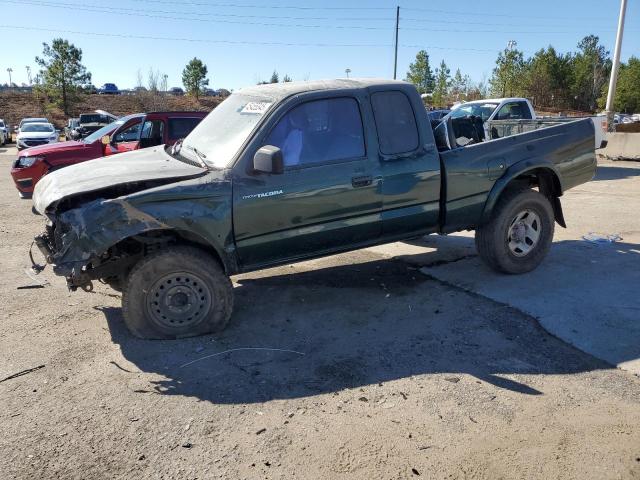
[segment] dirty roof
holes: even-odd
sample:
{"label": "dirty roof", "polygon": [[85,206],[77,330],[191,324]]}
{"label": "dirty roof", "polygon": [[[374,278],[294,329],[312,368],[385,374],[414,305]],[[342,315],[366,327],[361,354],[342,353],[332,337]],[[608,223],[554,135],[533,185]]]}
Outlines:
{"label": "dirty roof", "polygon": [[299,93],[317,90],[339,89],[350,88],[365,88],[378,85],[399,84],[406,84],[406,82],[400,81],[376,78],[351,78],[347,79],[341,79],[323,80],[292,82],[258,85],[245,88],[235,91],[239,94],[277,99],[284,98],[291,95]]}

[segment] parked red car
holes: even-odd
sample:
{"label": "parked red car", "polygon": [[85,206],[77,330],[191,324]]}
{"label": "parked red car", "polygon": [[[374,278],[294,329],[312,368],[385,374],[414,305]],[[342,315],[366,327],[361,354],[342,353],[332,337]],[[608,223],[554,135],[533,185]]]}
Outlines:
{"label": "parked red car", "polygon": [[11,174],[21,197],[30,198],[36,183],[49,172],[69,165],[123,152],[165,144],[172,145],[178,140],[187,136],[193,129],[207,114],[206,112],[159,112],[134,114],[121,118],[78,141],[70,141],[28,148],[20,152],[11,169]]}

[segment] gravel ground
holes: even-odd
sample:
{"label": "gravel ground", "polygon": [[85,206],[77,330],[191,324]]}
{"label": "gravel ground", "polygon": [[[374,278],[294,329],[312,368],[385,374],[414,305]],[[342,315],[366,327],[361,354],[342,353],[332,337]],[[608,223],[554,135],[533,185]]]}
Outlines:
{"label": "gravel ground", "polygon": [[563,343],[540,328],[535,319],[505,305],[445,285],[417,271],[420,265],[429,263],[429,256],[389,259],[373,249],[235,277],[236,311],[230,327],[222,335],[175,341],[142,341],[131,336],[123,325],[119,295],[100,285],[93,294],[67,292],[64,282],[47,269],[39,278],[50,283],[40,289],[17,289],[35,284],[24,273],[30,241],[42,229],[43,219],[31,213],[31,202],[19,199],[7,172],[16,150],[0,148],[0,242],[2,309],[0,328],[0,380],[18,371],[45,365],[37,371],[0,383],[0,479],[98,478],[226,479],[379,479],[435,478],[640,479],[640,380]]}

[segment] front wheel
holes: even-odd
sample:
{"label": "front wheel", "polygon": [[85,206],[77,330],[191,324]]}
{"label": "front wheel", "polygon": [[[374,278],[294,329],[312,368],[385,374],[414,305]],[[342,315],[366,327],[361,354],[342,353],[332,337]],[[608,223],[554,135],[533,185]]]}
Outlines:
{"label": "front wheel", "polygon": [[130,272],[123,290],[122,302],[124,319],[127,326],[133,334],[141,338],[158,339],[169,339],[182,338],[220,331],[226,326],[230,318],[233,306],[233,291],[231,283],[216,260],[208,253],[197,248],[185,246],[173,246],[143,258]]}
{"label": "front wheel", "polygon": [[482,260],[491,268],[502,273],[515,274],[525,273],[534,270],[543,260],[548,252],[553,239],[554,231],[554,215],[552,206],[547,197],[534,190],[514,190],[505,192],[499,200],[490,221],[476,230],[475,241],[477,249]]}

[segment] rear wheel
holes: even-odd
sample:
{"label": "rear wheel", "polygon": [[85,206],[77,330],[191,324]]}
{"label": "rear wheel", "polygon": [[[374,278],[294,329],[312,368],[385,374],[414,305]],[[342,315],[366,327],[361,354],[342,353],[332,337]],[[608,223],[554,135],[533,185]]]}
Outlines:
{"label": "rear wheel", "polygon": [[554,215],[552,206],[547,197],[534,190],[512,190],[504,193],[498,202],[490,221],[476,230],[475,240],[477,249],[481,258],[488,266],[497,271],[512,274],[516,274],[528,272],[536,268],[546,256],[552,242],[554,231]]}
{"label": "rear wheel", "polygon": [[168,339],[182,338],[220,331],[226,326],[230,318],[233,306],[233,294],[231,282],[222,270],[218,262],[208,253],[197,248],[185,246],[176,246],[161,251],[144,258],[134,267],[128,277],[123,290],[122,304],[125,322],[133,334],[141,338]]}

